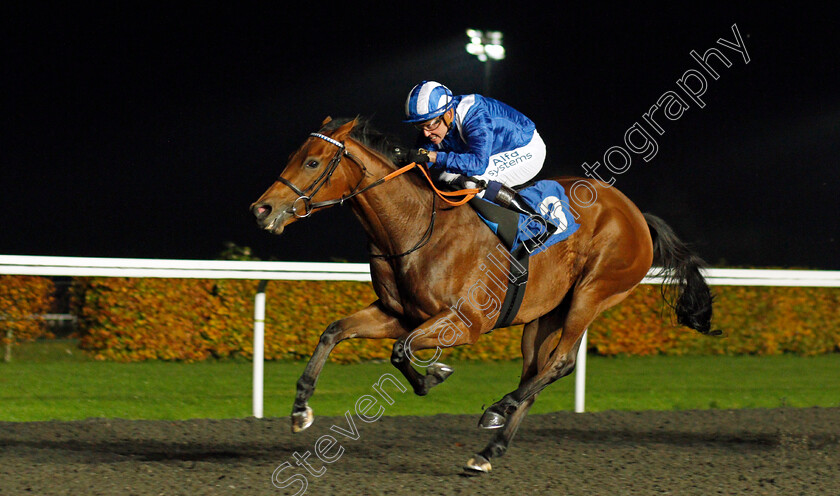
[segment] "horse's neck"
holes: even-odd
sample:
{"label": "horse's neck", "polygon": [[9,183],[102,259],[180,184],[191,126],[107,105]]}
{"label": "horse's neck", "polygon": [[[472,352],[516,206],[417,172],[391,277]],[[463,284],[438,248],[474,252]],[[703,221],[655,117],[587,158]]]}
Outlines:
{"label": "horse's neck", "polygon": [[[416,246],[424,237],[431,221],[434,197],[431,190],[418,184],[416,178],[408,176],[414,171],[410,171],[370,189],[352,199],[351,208],[359,220],[371,241],[382,254],[395,254],[402,253]],[[386,163],[379,157],[369,152],[361,151],[368,173],[359,187],[363,188],[394,171],[393,167]]]}

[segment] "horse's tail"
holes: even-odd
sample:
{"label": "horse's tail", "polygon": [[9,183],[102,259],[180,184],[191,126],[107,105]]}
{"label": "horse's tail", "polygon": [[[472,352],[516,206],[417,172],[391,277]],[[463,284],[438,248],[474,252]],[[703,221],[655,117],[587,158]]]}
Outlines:
{"label": "horse's tail", "polygon": [[662,295],[667,304],[674,310],[679,324],[696,330],[707,335],[721,335],[721,330],[711,330],[712,305],[714,298],[700,270],[706,264],[684,242],[679,239],[667,223],[654,215],[645,213],[644,217],[652,233],[654,252],[654,264],[662,266],[659,275],[665,276],[661,287]]}

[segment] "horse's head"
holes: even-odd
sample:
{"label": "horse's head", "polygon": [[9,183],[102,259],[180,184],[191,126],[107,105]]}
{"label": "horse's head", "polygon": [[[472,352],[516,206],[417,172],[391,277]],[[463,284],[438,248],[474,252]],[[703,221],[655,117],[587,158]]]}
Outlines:
{"label": "horse's head", "polygon": [[[350,155],[345,146],[346,139],[358,120],[353,120],[333,129],[327,129],[327,124],[332,120],[328,117],[322,125],[321,132],[312,134],[292,156],[278,178],[258,200],[251,205],[251,211],[255,216],[260,227],[273,233],[280,235],[286,226],[299,218],[308,217],[314,210],[337,204],[357,189],[364,175],[364,166],[355,158]],[[344,161],[350,163],[339,167]],[[347,156],[351,160],[341,160]]]}

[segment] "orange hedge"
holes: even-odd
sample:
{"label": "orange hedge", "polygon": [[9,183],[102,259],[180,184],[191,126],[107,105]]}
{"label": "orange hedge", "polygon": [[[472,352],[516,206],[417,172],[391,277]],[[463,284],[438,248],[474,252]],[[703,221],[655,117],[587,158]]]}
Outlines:
{"label": "orange hedge", "polygon": [[[73,310],[77,315],[82,336],[81,347],[91,353],[95,359],[125,361],[154,359],[195,361],[213,357],[225,357],[241,353],[250,346],[249,319],[248,302],[241,297],[246,291],[245,283],[226,281],[134,278],[88,278],[75,280]],[[249,283],[255,289],[257,283]]]}
{"label": "orange hedge", "polygon": [[[211,357],[252,356],[253,304],[257,281],[234,281],[159,279],[87,278],[76,280],[76,312],[83,330],[82,347],[98,359],[127,361],[155,359],[196,361]],[[715,326],[725,331],[723,338],[711,338],[671,324],[656,286],[641,285],[626,301],[599,317],[590,328],[588,349],[601,355],[700,354],[766,354],[793,353],[809,355],[840,351],[840,288],[716,287]],[[369,283],[322,281],[271,281],[267,289],[265,355],[267,359],[308,359],[326,325],[364,307],[376,298]],[[521,326],[497,330],[483,337],[476,345],[446,350],[445,357],[487,360],[519,358]],[[337,362],[349,362],[390,358],[391,340],[348,340],[338,345],[330,357]]]}
{"label": "orange hedge", "polygon": [[30,276],[17,276],[1,275],[0,280],[0,344],[8,344],[7,330],[12,329],[12,342],[19,342],[30,341],[40,337],[51,337],[42,320],[35,318],[40,314],[48,313],[53,303],[54,284],[49,278]]}
{"label": "orange hedge", "polygon": [[813,355],[840,351],[840,288],[753,287],[733,286],[712,287],[716,297],[714,309],[713,326],[724,330],[724,337],[710,338],[688,329],[671,325],[671,313],[664,312],[658,286],[641,285],[621,304],[607,311],[592,324],[587,347],[600,354],[607,355],[626,354],[630,355],[741,354],[770,355],[785,353]]}

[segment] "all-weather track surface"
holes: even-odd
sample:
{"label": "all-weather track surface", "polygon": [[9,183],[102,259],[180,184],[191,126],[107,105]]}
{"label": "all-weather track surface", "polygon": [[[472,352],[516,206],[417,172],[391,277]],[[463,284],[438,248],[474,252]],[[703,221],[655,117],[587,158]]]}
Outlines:
{"label": "all-weather track surface", "polygon": [[[840,408],[573,413],[565,412],[527,416],[508,454],[493,461],[493,472],[477,477],[463,476],[462,465],[489,440],[490,433],[476,427],[478,416],[385,417],[368,424],[353,415],[354,430],[346,417],[318,417],[307,431],[291,435],[288,418],[216,420],[154,421],[104,419],[64,422],[0,423],[0,495],[282,495],[299,493],[304,478],[308,485],[305,494],[318,495],[691,495],[840,495]],[[323,464],[314,453],[317,439],[331,434],[344,450],[331,464]],[[282,489],[272,485],[272,473],[286,461],[290,467],[278,473],[275,482],[290,484]],[[297,464],[294,454],[304,456],[316,476]],[[340,452],[338,444],[323,452],[334,457]]]}

